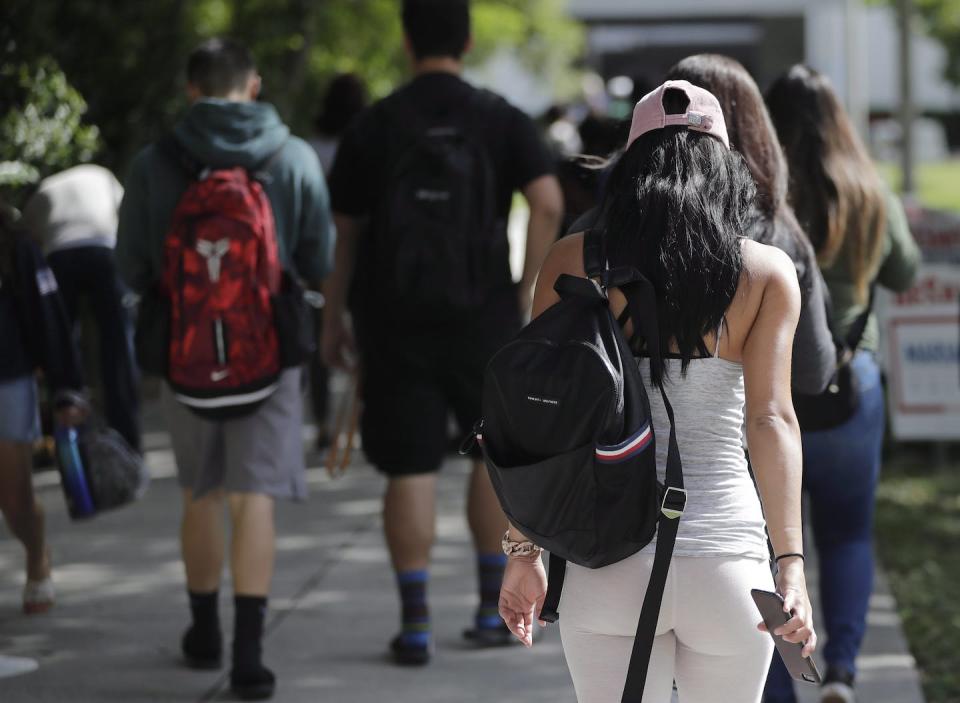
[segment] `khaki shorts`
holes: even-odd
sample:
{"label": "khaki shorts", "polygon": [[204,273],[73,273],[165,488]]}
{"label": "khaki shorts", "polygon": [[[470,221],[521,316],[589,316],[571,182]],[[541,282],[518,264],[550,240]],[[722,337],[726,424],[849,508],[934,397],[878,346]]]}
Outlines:
{"label": "khaki shorts", "polygon": [[195,498],[218,488],[229,492],[266,494],[276,498],[301,500],[306,497],[304,450],[302,435],[303,424],[300,368],[284,370],[275,393],[252,414],[241,418],[219,421],[208,420],[197,415],[175,399],[171,390],[165,383],[162,392],[162,403],[167,426],[170,433],[181,487],[192,490]]}

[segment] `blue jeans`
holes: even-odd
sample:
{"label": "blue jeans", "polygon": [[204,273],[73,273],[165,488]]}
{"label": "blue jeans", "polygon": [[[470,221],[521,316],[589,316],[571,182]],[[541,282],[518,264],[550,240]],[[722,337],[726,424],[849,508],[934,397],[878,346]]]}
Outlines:
{"label": "blue jeans", "polygon": [[[803,488],[808,495],[813,535],[819,557],[820,600],[824,615],[817,632],[826,643],[822,651],[828,666],[855,672],[855,662],[866,628],[866,620],[874,573],[873,540],[873,520],[876,488],[879,476],[885,417],[883,392],[879,369],[873,354],[859,351],[851,364],[860,384],[860,404],[854,416],[843,425],[829,430],[802,433],[804,467]],[[765,687],[764,703],[794,703],[793,681],[776,653]]]}

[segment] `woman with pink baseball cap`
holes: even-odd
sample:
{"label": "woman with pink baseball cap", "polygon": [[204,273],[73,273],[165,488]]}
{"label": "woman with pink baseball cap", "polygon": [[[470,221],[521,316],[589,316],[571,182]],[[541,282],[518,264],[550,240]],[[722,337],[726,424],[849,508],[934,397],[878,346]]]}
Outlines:
{"label": "woman with pink baseball cap", "polygon": [[[745,238],[755,200],[754,182],[742,158],[730,149],[723,113],[714,95],[685,81],[667,81],[636,105],[626,151],[612,170],[598,220],[610,266],[634,266],[655,284],[668,376],[666,389],[673,406],[688,501],[680,521],[643,696],[643,703],[668,702],[675,681],[681,703],[759,702],[773,649],[772,639],[762,631],[750,589],[779,590],[790,618],[777,632],[790,642],[802,643],[805,657],[817,647],[804,577],[800,505],[801,457],[798,428],[790,393],[791,348],[801,305],[796,272],[787,254]],[[623,561],[593,570],[568,564],[560,608],[564,651],[580,703],[619,703],[654,554],[653,544]],[[501,611],[509,625],[531,617],[546,591],[546,575],[540,561],[510,559],[501,592]],[[560,274],[584,276],[582,233],[558,241],[540,270],[533,310],[536,317],[559,300],[552,285]],[[666,436],[670,425],[662,400],[650,384],[648,363],[641,363],[656,433]],[[769,570],[765,528],[769,533],[780,567],[775,584]],[[741,441],[745,425],[760,497],[750,477]],[[658,474],[664,480],[667,442],[657,443]],[[627,303],[618,290],[610,294],[611,309],[618,316]],[[510,540],[526,540],[513,527]]]}

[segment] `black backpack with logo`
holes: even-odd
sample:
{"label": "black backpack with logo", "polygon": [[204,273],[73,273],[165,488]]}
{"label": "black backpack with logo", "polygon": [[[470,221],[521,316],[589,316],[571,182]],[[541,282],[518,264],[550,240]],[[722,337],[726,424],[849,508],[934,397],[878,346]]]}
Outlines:
{"label": "black backpack with logo", "polygon": [[[589,229],[583,242],[586,279],[562,274],[554,285],[562,300],[539,316],[493,357],[486,371],[483,394],[483,419],[476,430],[492,482],[506,515],[529,539],[550,552],[549,588],[540,618],[555,622],[567,561],[591,568],[604,567],[636,553],[658,536],[650,583],[645,595],[622,701],[640,703],[665,583],[686,498],[671,406],[663,388],[663,372],[654,287],[634,268],[608,268],[601,236]],[[636,341],[642,340],[650,354],[651,378],[660,391],[672,427],[668,438],[655,438],[646,388],[629,342],[620,326],[632,319]],[[607,295],[609,288],[618,288],[626,297],[629,305],[621,322],[613,318]],[[665,486],[657,481],[655,440],[669,441]]]}
{"label": "black backpack with logo", "polygon": [[495,175],[488,149],[479,137],[493,113],[494,94],[477,90],[462,113],[469,117],[455,121],[423,115],[410,103],[396,100],[385,105],[393,131],[391,152],[387,155],[388,173],[382,199],[376,208],[370,240],[374,285],[380,296],[389,299],[397,317],[408,323],[431,323],[448,321],[485,304],[491,286],[508,281],[506,225],[497,212]]}

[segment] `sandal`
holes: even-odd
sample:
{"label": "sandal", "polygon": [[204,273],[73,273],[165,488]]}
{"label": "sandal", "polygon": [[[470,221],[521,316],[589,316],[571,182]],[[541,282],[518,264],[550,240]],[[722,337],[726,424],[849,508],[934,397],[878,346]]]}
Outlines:
{"label": "sandal", "polygon": [[28,615],[42,614],[48,612],[55,604],[55,593],[53,583],[51,578],[47,578],[37,581],[28,580],[23,591],[23,612]]}

